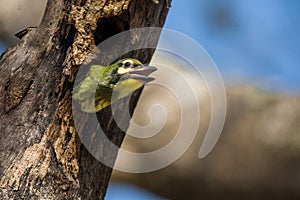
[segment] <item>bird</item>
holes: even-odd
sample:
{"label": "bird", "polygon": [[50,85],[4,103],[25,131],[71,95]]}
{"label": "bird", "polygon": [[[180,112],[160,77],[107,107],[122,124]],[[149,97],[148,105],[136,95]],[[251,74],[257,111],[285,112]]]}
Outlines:
{"label": "bird", "polygon": [[96,65],[92,65],[89,71],[84,79],[78,84],[73,87],[72,96],[73,101],[77,102],[81,110],[88,113],[93,113],[98,112],[104,108],[121,99],[129,95],[133,92],[140,88],[144,85],[154,80],[154,78],[147,76],[158,69],[156,67],[143,65],[139,60],[131,58],[126,58],[115,62],[108,66]]}

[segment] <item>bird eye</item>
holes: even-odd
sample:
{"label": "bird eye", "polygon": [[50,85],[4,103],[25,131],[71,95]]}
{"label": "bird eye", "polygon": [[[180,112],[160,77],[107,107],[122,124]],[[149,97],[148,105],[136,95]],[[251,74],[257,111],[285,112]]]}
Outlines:
{"label": "bird eye", "polygon": [[127,62],[123,65],[126,67],[127,67],[131,66],[131,63],[129,62]]}

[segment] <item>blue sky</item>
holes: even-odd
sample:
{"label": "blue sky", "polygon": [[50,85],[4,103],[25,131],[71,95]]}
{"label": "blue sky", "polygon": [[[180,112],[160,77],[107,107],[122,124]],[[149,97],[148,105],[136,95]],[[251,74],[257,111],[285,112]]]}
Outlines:
{"label": "blue sky", "polygon": [[266,89],[287,93],[296,91],[300,92],[300,77],[299,73],[300,69],[299,65],[300,61],[300,15],[299,11],[300,5],[300,1],[294,0],[287,1],[283,0],[266,0],[262,1],[256,0],[191,0],[187,3],[182,0],[174,0],[165,27],[179,31],[193,38],[206,49],[217,65],[223,76],[227,84],[238,83],[250,83]]}
{"label": "blue sky", "polygon": [[4,49],[6,49],[4,45],[1,41],[0,39],[0,54],[6,50]]}
{"label": "blue sky", "polygon": [[105,199],[108,200],[162,200],[164,199],[160,197],[150,193],[137,187],[128,184],[120,183],[116,183],[112,182],[109,186],[106,197]]}

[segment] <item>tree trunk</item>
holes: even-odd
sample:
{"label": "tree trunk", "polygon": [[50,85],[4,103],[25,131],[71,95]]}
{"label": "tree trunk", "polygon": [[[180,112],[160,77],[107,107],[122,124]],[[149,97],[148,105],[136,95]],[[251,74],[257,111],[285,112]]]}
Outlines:
{"label": "tree trunk", "polygon": [[[95,46],[114,34],[134,28],[151,26],[162,27],[164,23],[169,7],[169,1],[163,0],[156,2],[149,0],[142,1],[138,0],[75,0],[49,0],[41,23],[38,28],[30,32],[13,48],[8,50],[1,56],[0,65],[0,159],[0,199],[14,198],[35,199],[73,199],[77,198],[90,199],[103,199],[107,188],[112,169],[101,163],[92,156],[81,143],[74,125],[72,109],[71,91],[76,73],[83,61]],[[120,146],[125,133],[115,124],[109,107],[96,114],[102,128],[113,143]],[[135,92],[132,98],[122,99],[119,103],[117,114],[122,115],[122,111],[129,103],[131,115],[133,112],[141,90]],[[154,51],[153,49],[136,50],[128,54],[146,63],[149,62]],[[103,143],[100,153],[114,161],[118,152],[110,150],[109,144]],[[83,122],[82,127],[88,124],[89,114],[79,116]],[[151,42],[157,43],[160,33],[151,35]],[[128,127],[130,121],[126,119],[123,126]]]}

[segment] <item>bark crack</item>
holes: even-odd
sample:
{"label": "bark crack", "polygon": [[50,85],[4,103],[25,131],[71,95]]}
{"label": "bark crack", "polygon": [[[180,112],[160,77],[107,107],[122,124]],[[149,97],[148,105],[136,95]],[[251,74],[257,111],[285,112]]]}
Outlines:
{"label": "bark crack", "polygon": [[9,113],[12,110],[18,107],[30,89],[32,84],[33,84],[33,79],[29,80],[25,80],[21,85],[18,80],[20,80],[18,78],[14,79],[9,78],[9,79],[6,85],[5,86],[5,113]]}

